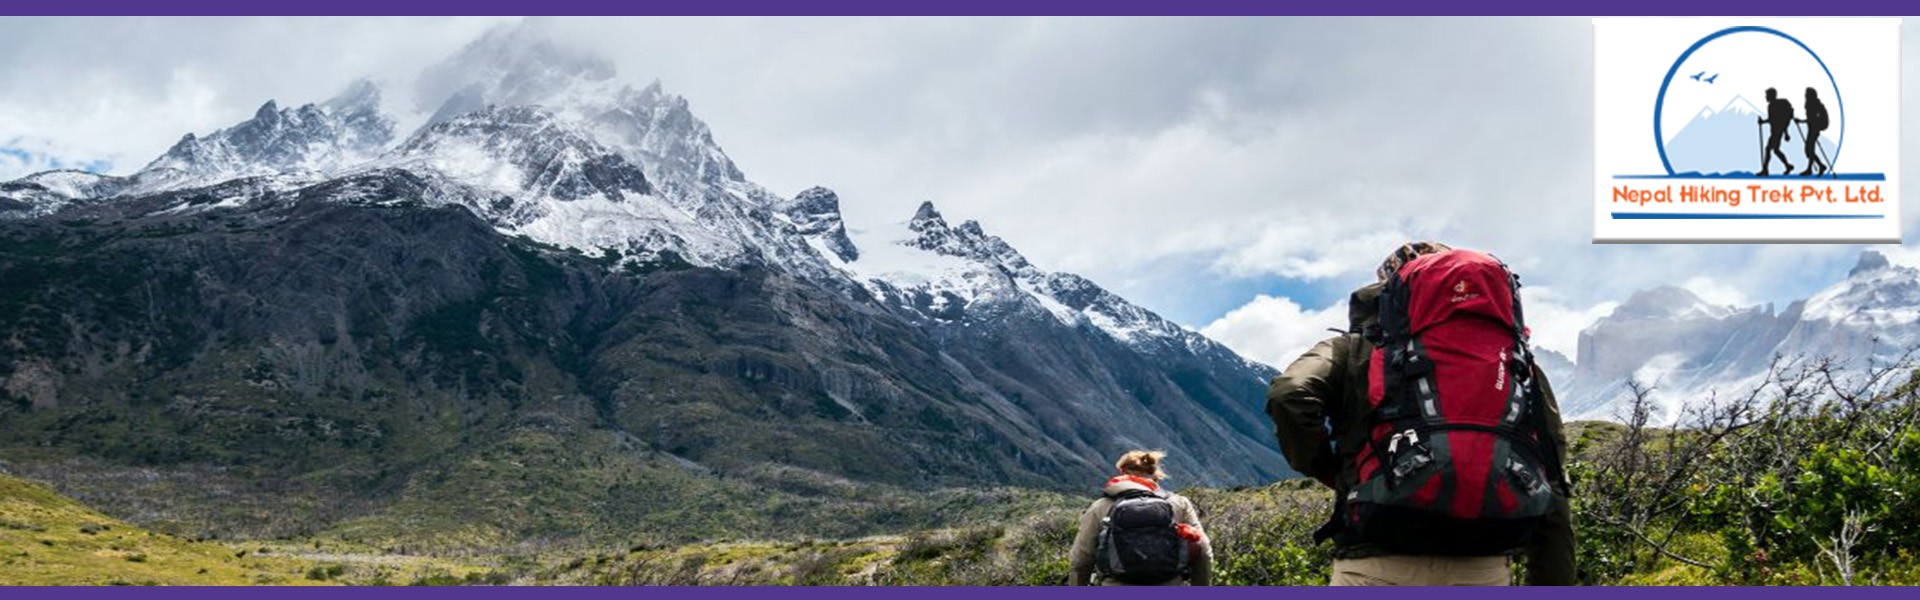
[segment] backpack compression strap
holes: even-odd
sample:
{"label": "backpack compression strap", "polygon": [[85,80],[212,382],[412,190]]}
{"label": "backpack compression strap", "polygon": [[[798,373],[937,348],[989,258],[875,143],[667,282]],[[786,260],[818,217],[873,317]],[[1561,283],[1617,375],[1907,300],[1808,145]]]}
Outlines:
{"label": "backpack compression strap", "polygon": [[1509,425],[1518,425],[1523,418],[1536,437],[1533,448],[1545,464],[1553,481],[1560,482],[1565,481],[1561,450],[1547,435],[1549,429],[1546,422],[1545,394],[1535,378],[1536,364],[1528,343],[1530,335],[1524,316],[1520,295],[1521,284],[1519,275],[1515,273],[1502,260],[1501,265],[1510,275],[1515,333],[1515,351],[1508,367],[1515,378],[1514,393],[1509,402],[1509,412],[1503,422]]}

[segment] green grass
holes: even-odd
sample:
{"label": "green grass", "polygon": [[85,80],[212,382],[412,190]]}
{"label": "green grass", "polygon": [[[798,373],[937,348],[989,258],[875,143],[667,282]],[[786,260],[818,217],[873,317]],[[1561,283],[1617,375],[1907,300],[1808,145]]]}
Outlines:
{"label": "green grass", "polygon": [[200,541],[148,530],[105,515],[30,481],[0,474],[0,585],[427,585],[504,584],[510,581],[500,568],[484,559],[394,555],[372,547],[321,541],[224,542]]}
{"label": "green grass", "polygon": [[100,514],[39,485],[18,478],[0,475],[0,585],[305,585],[319,583],[303,576],[312,566],[305,561],[283,557],[247,555],[228,546],[155,533]]}

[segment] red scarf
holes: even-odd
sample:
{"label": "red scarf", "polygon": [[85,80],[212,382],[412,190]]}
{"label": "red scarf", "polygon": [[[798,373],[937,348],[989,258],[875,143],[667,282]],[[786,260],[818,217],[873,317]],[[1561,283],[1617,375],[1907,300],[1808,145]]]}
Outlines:
{"label": "red scarf", "polygon": [[1159,487],[1156,481],[1137,476],[1124,474],[1113,477],[1107,481],[1106,486],[1110,486],[1125,481],[1131,482],[1142,485],[1153,491],[1158,491]]}

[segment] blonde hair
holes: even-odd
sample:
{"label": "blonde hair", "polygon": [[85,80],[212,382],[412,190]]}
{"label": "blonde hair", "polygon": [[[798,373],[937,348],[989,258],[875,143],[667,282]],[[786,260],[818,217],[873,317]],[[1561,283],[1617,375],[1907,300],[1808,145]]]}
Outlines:
{"label": "blonde hair", "polygon": [[1149,478],[1156,481],[1164,479],[1166,475],[1161,468],[1161,464],[1166,455],[1164,451],[1133,450],[1123,454],[1118,460],[1115,465],[1119,472],[1126,475],[1132,475]]}

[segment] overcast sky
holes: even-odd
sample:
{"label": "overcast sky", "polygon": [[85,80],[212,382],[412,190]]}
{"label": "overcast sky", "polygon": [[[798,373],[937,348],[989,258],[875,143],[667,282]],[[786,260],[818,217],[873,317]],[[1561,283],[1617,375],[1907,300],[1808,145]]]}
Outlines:
{"label": "overcast sky", "polygon": [[[1586,19],[591,19],[553,21],[556,37],[604,54],[636,85],[657,79],[686,98],[749,177],[783,195],[817,184],[838,190],[851,228],[907,219],[921,200],[933,200],[951,220],[976,219],[1045,268],[1080,273],[1151,309],[1221,339],[1257,360],[1279,364],[1345,317],[1339,303],[1394,244],[1427,237],[1496,252],[1522,271],[1535,330],[1546,346],[1570,352],[1581,327],[1639,288],[1682,284],[1715,301],[1744,304],[1796,300],[1844,276],[1860,246],[1590,245],[1592,24]],[[288,104],[323,100],[363,75],[385,85],[396,108],[415,109],[409,90],[420,71],[506,19],[0,19],[0,180],[55,166],[125,173],[138,169],[187,132],[205,133],[247,118],[266,99]],[[1917,34],[1905,27],[1904,98],[1914,108]],[[1902,138],[1914,149],[1916,126],[1907,124]],[[1919,211],[1907,210],[1909,237]]]}

